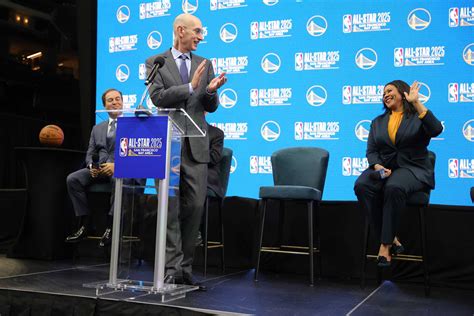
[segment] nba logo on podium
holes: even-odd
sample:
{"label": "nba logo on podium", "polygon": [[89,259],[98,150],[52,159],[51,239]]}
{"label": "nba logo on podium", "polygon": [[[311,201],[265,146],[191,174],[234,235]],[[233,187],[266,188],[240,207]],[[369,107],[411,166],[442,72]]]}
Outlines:
{"label": "nba logo on podium", "polygon": [[119,153],[120,157],[126,157],[128,152],[128,138],[121,138],[120,141],[120,149]]}

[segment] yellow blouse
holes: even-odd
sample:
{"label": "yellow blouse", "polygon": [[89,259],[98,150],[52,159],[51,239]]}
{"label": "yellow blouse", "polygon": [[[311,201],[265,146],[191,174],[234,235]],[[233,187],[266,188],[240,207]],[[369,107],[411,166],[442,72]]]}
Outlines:
{"label": "yellow blouse", "polygon": [[389,137],[393,144],[395,144],[396,133],[397,133],[403,117],[403,112],[392,112],[390,115],[388,125],[388,133]]}

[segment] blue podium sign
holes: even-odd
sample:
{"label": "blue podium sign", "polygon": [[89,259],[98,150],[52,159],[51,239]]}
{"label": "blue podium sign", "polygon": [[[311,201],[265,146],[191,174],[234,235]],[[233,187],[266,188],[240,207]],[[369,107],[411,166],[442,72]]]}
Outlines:
{"label": "blue podium sign", "polygon": [[164,116],[139,118],[135,117],[119,117],[117,121],[117,126],[115,152],[115,163],[114,178],[147,178],[164,179],[166,168],[166,145],[168,126],[168,118]]}

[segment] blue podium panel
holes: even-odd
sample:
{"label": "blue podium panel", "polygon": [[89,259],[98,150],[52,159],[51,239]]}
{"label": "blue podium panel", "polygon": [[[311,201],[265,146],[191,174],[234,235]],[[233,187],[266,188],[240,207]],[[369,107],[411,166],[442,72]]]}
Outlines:
{"label": "blue podium panel", "polygon": [[437,204],[470,205],[469,188],[474,185],[474,12],[471,0],[415,0],[402,3],[385,0],[354,1],[350,0],[148,0],[98,0],[97,69],[97,104],[101,104],[100,95],[106,88],[115,87],[123,92],[125,108],[134,108],[138,102],[137,91],[142,91],[145,77],[145,59],[171,47],[173,41],[172,24],[175,17],[184,12],[194,14],[202,20],[205,39],[198,45],[197,54],[208,58],[217,74],[227,71],[228,83],[219,90],[220,108],[206,119],[225,132],[225,146],[233,149],[234,154],[228,194],[257,198],[259,186],[272,184],[270,155],[278,149],[295,146],[314,146],[324,148],[330,152],[330,162],[323,200],[355,200],[353,185],[357,177],[367,166],[365,152],[370,121],[382,112],[382,86],[396,78],[411,83],[416,80],[421,83],[421,99],[442,122],[445,128],[442,134],[432,141],[429,149],[436,153],[436,186],[430,201]]}
{"label": "blue podium panel", "polygon": [[115,151],[115,165],[114,176],[117,178],[146,178],[165,179],[166,166],[167,134],[169,121],[167,116],[151,117],[140,118],[134,117],[119,117],[117,121],[117,129]]}

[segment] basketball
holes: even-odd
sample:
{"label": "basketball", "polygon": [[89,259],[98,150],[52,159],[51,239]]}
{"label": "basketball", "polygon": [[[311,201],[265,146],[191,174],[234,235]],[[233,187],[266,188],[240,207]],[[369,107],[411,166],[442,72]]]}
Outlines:
{"label": "basketball", "polygon": [[44,127],[40,130],[39,136],[39,140],[42,145],[50,146],[54,146],[55,147],[60,146],[63,142],[64,138],[64,134],[62,130],[59,126],[53,125],[48,125]]}

